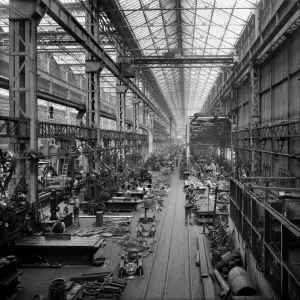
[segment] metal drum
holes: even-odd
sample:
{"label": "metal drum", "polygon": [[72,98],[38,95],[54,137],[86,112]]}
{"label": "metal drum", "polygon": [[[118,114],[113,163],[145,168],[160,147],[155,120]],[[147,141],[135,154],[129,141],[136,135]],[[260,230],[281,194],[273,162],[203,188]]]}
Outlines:
{"label": "metal drum", "polygon": [[58,278],[53,280],[50,282],[48,293],[48,299],[51,300],[66,300],[65,284],[65,280],[62,278]]}
{"label": "metal drum", "polygon": [[231,269],[228,275],[229,283],[233,292],[235,296],[253,296],[257,295],[255,290],[254,285],[249,275],[243,268],[239,267],[233,267],[235,268]]}

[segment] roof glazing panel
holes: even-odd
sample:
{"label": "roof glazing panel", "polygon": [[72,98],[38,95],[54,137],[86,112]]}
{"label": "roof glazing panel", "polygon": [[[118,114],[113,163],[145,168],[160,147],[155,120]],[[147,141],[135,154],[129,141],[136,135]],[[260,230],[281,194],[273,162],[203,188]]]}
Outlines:
{"label": "roof glazing panel", "polygon": [[[161,56],[170,51],[177,53],[183,57],[193,55],[232,55],[236,41],[240,36],[251,14],[255,11],[258,0],[179,0],[175,1],[169,0],[117,0],[120,8],[132,31],[144,56]],[[151,69],[172,111],[175,118],[179,118],[181,123],[187,115],[182,114],[182,109],[189,115],[200,109],[222,69],[214,67],[202,67],[190,65],[172,66]]]}
{"label": "roof glazing panel", "polygon": [[[233,55],[234,47],[251,15],[257,8],[258,0],[113,0],[110,2],[118,7],[120,18],[124,19],[122,24],[127,24],[134,37],[143,56],[163,56],[171,53],[180,57],[210,55]],[[158,88],[168,104],[174,119],[180,123],[184,122],[186,116],[200,110],[219,74],[221,69],[214,66],[184,65],[155,66],[151,71],[154,77],[153,87]],[[80,51],[76,52],[76,45],[72,45],[72,38],[67,35],[57,37],[58,33],[63,31],[47,14],[39,25],[39,49],[43,50],[50,49],[54,51],[65,53],[64,57],[59,52],[55,57],[58,63],[63,64],[67,63],[79,72],[84,72],[84,51],[79,46]],[[86,8],[82,0],[59,0],[63,4],[68,5],[68,9],[77,20],[85,27]],[[8,13],[1,9],[0,14],[0,31],[8,31]],[[107,37],[103,37],[102,46],[112,49],[115,45],[103,44]],[[9,5],[9,0],[0,0],[0,4]],[[111,57],[116,60],[115,52],[110,52]],[[145,74],[149,74],[149,69],[142,69]],[[61,41],[60,45],[55,43]]]}

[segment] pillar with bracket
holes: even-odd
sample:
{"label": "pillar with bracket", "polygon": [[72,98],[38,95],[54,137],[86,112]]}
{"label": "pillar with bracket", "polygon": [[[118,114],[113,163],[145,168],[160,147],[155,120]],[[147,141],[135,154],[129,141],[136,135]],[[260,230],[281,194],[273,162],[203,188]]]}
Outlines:
{"label": "pillar with bracket", "polygon": [[[85,68],[87,85],[86,96],[86,125],[96,129],[96,144],[91,142],[89,143],[91,147],[99,148],[101,144],[100,114],[100,74],[104,67],[103,62],[98,60],[93,54],[87,51],[86,53]],[[96,0],[92,0],[87,2],[88,9],[85,15],[85,25],[86,29],[91,36],[99,43],[99,11]],[[96,160],[94,167],[93,161],[88,162],[90,166],[99,169],[99,160]],[[95,156],[98,158],[98,155]]]}
{"label": "pillar with bracket", "polygon": [[153,132],[154,124],[154,120],[155,112],[151,110],[149,110],[149,127]]}
{"label": "pillar with bracket", "polygon": [[148,127],[150,128],[151,134],[149,132],[148,141],[148,153],[153,153],[153,135],[154,129],[153,131],[154,125],[154,118],[155,112],[151,110],[149,112],[149,125]]}
{"label": "pillar with bracket", "polygon": [[[11,182],[11,192],[20,183],[20,187],[24,188],[24,193],[26,192],[27,200],[32,203],[36,203],[38,198],[37,192],[38,190],[38,161],[34,159],[25,159],[25,153],[38,151],[37,139],[37,46],[37,27],[46,12],[46,7],[37,0],[28,1],[10,0],[9,3],[9,96],[9,117],[23,120],[28,119],[29,142],[21,137],[20,133],[25,129],[21,127],[26,125],[21,123],[16,127],[12,133],[15,137],[10,139],[10,148],[20,160],[15,172],[14,178]],[[37,212],[37,205],[35,205],[35,215]]]}
{"label": "pillar with bracket", "polygon": [[[133,97],[132,99],[132,103],[133,113],[132,115],[133,133],[138,135],[139,133],[139,104],[141,100],[137,97]],[[134,152],[137,152],[137,148],[138,146],[139,140],[135,140],[134,143],[135,143],[134,148]]]}
{"label": "pillar with bracket", "polygon": [[146,103],[144,103],[143,108],[143,124],[144,126],[148,126],[149,125],[148,122],[149,117],[148,119],[149,108]]}
{"label": "pillar with bracket", "polygon": [[120,83],[116,85],[116,92],[117,96],[116,103],[116,126],[117,131],[119,131],[123,133],[123,137],[124,138],[120,139],[119,144],[122,148],[121,148],[119,153],[120,153],[119,157],[121,161],[125,161],[125,150],[123,146],[127,145],[126,144],[126,126],[125,122],[126,110],[125,100],[126,98],[126,94],[128,87]]}

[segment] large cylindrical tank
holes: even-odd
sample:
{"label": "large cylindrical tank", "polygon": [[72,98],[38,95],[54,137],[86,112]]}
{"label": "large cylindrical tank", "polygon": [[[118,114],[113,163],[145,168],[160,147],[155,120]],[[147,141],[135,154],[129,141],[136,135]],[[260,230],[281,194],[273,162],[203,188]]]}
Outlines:
{"label": "large cylindrical tank", "polygon": [[252,296],[256,295],[256,291],[254,287],[254,285],[249,275],[243,268],[239,267],[235,267],[229,271],[228,277],[229,283],[233,292],[235,296]]}

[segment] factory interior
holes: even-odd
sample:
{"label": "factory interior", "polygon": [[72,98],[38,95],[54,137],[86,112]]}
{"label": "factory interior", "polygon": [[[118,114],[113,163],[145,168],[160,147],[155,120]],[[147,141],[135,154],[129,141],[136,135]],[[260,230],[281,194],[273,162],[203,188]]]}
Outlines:
{"label": "factory interior", "polygon": [[0,300],[300,300],[300,0],[0,0]]}

